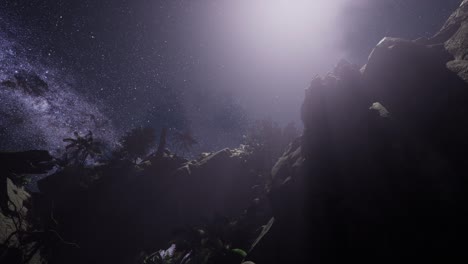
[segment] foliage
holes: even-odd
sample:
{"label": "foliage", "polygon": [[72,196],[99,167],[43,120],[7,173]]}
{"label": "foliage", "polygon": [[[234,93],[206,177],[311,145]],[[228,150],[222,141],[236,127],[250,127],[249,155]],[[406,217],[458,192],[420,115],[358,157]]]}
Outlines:
{"label": "foliage", "polygon": [[173,242],[172,252],[167,254],[168,251],[161,250],[148,256],[143,263],[160,264],[215,264],[220,263],[231,264],[239,264],[247,256],[247,252],[239,247],[243,244],[247,247],[247,243],[243,243],[239,240],[238,235],[246,230],[241,230],[236,221],[231,221],[225,218],[217,217],[214,221],[209,224],[202,227],[196,227],[177,230],[175,234],[176,237]]}
{"label": "foliage", "polygon": [[247,256],[247,252],[245,252],[245,251],[241,249],[236,248],[231,250],[232,252],[237,254],[243,258],[243,259]]}
{"label": "foliage", "polygon": [[174,144],[178,147],[177,148],[183,152],[189,152],[195,144],[198,144],[198,142],[194,137],[191,132],[191,131],[188,130],[184,132],[176,131],[175,130],[173,137]]}
{"label": "foliage", "polygon": [[243,263],[253,249],[271,228],[274,222],[273,218],[265,225],[258,229],[257,220],[253,219],[247,214],[243,214],[240,218],[233,220],[218,216],[211,222],[205,226],[180,229],[175,232],[176,237],[171,243],[171,247],[166,250],[160,250],[146,257],[142,262],[144,264],[216,264],[220,263],[227,264],[236,264]]}
{"label": "foliage", "polygon": [[151,146],[155,145],[156,139],[155,132],[153,128],[149,127],[139,127],[133,129],[126,133],[124,137],[120,141],[122,147],[120,152],[123,156],[136,162],[137,159],[142,157],[147,154]]}
{"label": "foliage", "polygon": [[176,253],[175,250],[175,246],[173,243],[169,249],[165,250],[161,250],[154,253],[148,256],[143,259],[143,264],[189,264],[190,258],[190,252],[181,257],[181,255]]}
{"label": "foliage", "polygon": [[78,166],[84,166],[85,163],[88,157],[94,158],[102,153],[101,150],[102,145],[94,140],[92,132],[88,131],[87,135],[81,136],[78,132],[74,132],[74,138],[66,138],[62,140],[68,144],[66,147],[66,163]]}
{"label": "foliage", "polygon": [[[50,218],[42,219],[40,224],[29,216],[27,210],[25,210],[25,200],[18,204],[9,198],[8,199],[9,208],[12,208],[8,214],[0,213],[0,220],[6,223],[11,223],[11,228],[5,228],[4,232],[11,231],[0,243],[0,263],[31,263],[35,257],[47,255],[50,248],[56,245],[79,248],[77,244],[63,240],[59,232],[55,230],[58,224],[54,218],[53,211],[50,211]],[[2,225],[4,228],[8,225]]]}

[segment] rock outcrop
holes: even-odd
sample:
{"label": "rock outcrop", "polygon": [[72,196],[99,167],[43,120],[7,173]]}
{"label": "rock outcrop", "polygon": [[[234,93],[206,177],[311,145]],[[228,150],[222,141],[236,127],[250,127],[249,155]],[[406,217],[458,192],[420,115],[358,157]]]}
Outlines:
{"label": "rock outcrop", "polygon": [[468,81],[468,1],[464,0],[459,8],[450,17],[442,29],[431,41],[444,41],[446,49],[454,56],[454,60],[451,60],[447,65],[449,69],[455,72],[466,81]]}
{"label": "rock outcrop", "polygon": [[450,260],[465,259],[463,238],[468,234],[466,226],[467,176],[468,120],[468,85],[466,77],[466,34],[468,1],[464,1],[440,32],[432,38],[412,41],[394,38],[385,38],[374,49],[363,69],[343,61],[339,63],[333,73],[313,80],[306,93],[302,109],[304,133],[279,160],[272,171],[273,183],[270,194],[275,224],[263,250],[273,252],[268,259],[258,258],[269,263],[338,263],[355,260],[362,263],[440,262]]}
{"label": "rock outcrop", "polygon": [[[247,209],[257,194],[253,188],[258,182],[252,171],[254,167],[249,158],[250,153],[242,148],[233,150],[226,149],[213,153],[206,153],[196,160],[188,161],[166,152],[163,157],[153,157],[137,166],[121,162],[107,166],[79,170],[69,169],[50,176],[39,182],[39,187],[43,194],[43,209],[53,203],[54,217],[60,225],[58,231],[64,239],[80,245],[80,250],[70,247],[61,247],[50,260],[50,263],[61,263],[65,258],[70,263],[96,263],[100,262],[123,263],[131,263],[143,249],[153,250],[164,248],[173,237],[174,230],[190,226],[194,226],[211,221],[216,216],[237,217]],[[100,175],[101,179],[86,188],[81,188],[78,180],[84,175]]]}

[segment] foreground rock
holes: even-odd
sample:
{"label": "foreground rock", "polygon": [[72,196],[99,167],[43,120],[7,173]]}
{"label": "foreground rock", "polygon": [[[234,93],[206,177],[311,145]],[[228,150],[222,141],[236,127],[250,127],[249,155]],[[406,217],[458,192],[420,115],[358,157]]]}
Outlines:
{"label": "foreground rock", "polygon": [[[132,263],[141,251],[153,252],[157,249],[166,248],[167,244],[173,237],[174,230],[188,226],[194,226],[211,221],[215,215],[232,217],[241,215],[257,195],[252,188],[258,179],[252,174],[253,165],[249,160],[249,153],[243,148],[233,150],[225,149],[218,152],[205,154],[196,160],[188,161],[167,153],[162,157],[154,157],[136,166],[130,163],[121,162],[107,166],[77,169],[68,168],[39,182],[39,187],[44,194],[42,208],[53,207],[54,216],[59,224],[57,231],[67,240],[80,246],[79,250],[73,247],[62,246],[54,251],[53,256],[49,259],[50,263],[61,263],[65,260],[69,263]],[[78,179],[84,175],[99,175],[100,179],[87,187],[80,187]]]}
{"label": "foreground rock", "polygon": [[[461,242],[468,233],[466,226],[467,176],[468,120],[468,86],[465,73],[467,1],[464,1],[441,32],[432,39],[411,41],[387,37],[379,43],[370,56],[367,65],[361,69],[346,62],[340,62],[334,72],[323,78],[315,78],[306,93],[302,109],[302,117],[305,129],[302,137],[295,142],[273,168],[273,181],[270,197],[276,222],[263,248],[259,247],[254,261],[258,263],[341,263],[355,260],[362,263],[440,262],[466,260],[465,251],[466,243]],[[454,68],[455,63],[460,66],[458,70]]]}

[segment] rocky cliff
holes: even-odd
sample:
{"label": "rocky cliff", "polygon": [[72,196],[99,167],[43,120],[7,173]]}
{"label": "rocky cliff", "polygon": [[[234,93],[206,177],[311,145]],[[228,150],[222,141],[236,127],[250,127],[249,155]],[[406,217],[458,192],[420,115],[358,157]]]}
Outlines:
{"label": "rocky cliff", "polygon": [[466,54],[467,50],[468,1],[464,1],[449,19],[440,32],[430,39],[407,40],[395,38],[384,38],[370,54],[367,64],[361,68],[343,61],[339,63],[333,72],[324,77],[314,79],[306,92],[302,110],[302,118],[305,130],[303,136],[295,142],[273,168],[273,184],[270,197],[276,221],[263,250],[272,252],[273,256],[258,255],[258,262],[267,261],[271,263],[336,263],[353,260],[363,263],[444,262],[448,260],[465,259],[463,238],[467,236],[465,210],[468,171],[467,166],[468,94]]}

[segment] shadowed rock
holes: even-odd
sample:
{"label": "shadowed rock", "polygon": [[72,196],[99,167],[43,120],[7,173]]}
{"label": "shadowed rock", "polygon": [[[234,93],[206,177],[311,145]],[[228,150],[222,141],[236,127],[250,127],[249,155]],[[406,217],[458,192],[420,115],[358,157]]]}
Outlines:
{"label": "shadowed rock", "polygon": [[263,252],[274,252],[266,258],[257,252],[254,262],[283,263],[341,263],[355,260],[361,263],[441,262],[461,259],[466,260],[464,244],[458,242],[468,235],[466,209],[468,183],[466,166],[468,142],[468,84],[465,76],[466,30],[468,1],[465,0],[435,38],[412,41],[395,38],[385,38],[376,46],[364,67],[359,71],[349,63],[340,62],[334,72],[324,77],[315,77],[306,91],[301,113],[305,132],[280,159],[273,169],[273,187],[269,195],[276,220]]}

